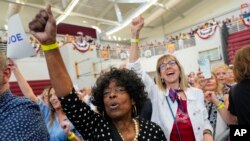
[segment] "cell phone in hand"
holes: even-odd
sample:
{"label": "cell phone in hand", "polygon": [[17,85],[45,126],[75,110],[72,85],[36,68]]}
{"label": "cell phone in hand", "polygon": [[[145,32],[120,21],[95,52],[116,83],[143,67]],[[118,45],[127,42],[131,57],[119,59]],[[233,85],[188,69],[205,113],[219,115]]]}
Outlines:
{"label": "cell phone in hand", "polygon": [[209,59],[205,58],[200,58],[198,61],[199,66],[200,70],[201,71],[203,76],[204,76],[205,79],[207,79],[211,78],[211,70],[210,63]]}

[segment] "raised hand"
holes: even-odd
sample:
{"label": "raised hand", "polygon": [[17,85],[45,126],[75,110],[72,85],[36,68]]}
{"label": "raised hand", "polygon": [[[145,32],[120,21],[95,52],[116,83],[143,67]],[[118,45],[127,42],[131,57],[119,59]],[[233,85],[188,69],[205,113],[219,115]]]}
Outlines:
{"label": "raised hand", "polygon": [[211,91],[206,91],[205,93],[204,91],[204,96],[207,101],[212,102],[213,102],[214,99],[215,101],[216,96],[215,92]]}
{"label": "raised hand", "polygon": [[8,58],[8,69],[9,67],[12,71],[16,69],[17,67],[16,63],[12,60],[13,59]]}
{"label": "raised hand", "polygon": [[141,16],[137,16],[139,17],[134,18],[131,23],[131,28],[132,38],[139,38],[139,33],[142,28],[144,25],[144,18]]}
{"label": "raised hand", "polygon": [[68,136],[71,134],[70,123],[71,122],[65,120],[60,123],[60,124],[64,131]]}
{"label": "raised hand", "polygon": [[217,97],[215,92],[211,92],[211,101],[216,104],[217,102],[218,101],[219,101]]}
{"label": "raised hand", "polygon": [[230,87],[225,84],[225,86],[224,84],[222,90],[223,94],[229,94],[230,88]]}
{"label": "raised hand", "polygon": [[207,81],[202,74],[203,73],[199,70],[196,76],[196,82],[198,86],[198,88],[199,88],[203,89],[207,83]]}
{"label": "raised hand", "polygon": [[29,24],[29,28],[32,35],[37,38],[40,43],[44,45],[47,45],[52,44],[56,42],[56,30],[57,30],[56,26],[56,22],[52,14],[51,10],[51,6],[49,5],[44,9],[40,10],[40,11],[36,16]]}

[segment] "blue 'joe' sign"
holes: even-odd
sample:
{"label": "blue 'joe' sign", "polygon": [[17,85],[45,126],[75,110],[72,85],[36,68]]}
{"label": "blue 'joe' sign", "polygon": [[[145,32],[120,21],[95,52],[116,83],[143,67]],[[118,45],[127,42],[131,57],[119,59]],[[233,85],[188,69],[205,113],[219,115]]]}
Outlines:
{"label": "blue 'joe' sign", "polygon": [[17,34],[9,36],[8,43],[9,44],[17,42],[24,40],[23,39],[21,35],[21,33],[17,33]]}

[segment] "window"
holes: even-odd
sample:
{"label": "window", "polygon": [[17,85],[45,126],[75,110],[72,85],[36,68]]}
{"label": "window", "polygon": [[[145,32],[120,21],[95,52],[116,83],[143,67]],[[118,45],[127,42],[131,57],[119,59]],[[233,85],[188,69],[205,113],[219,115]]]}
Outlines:
{"label": "window", "polygon": [[219,51],[219,47],[215,47],[217,48],[214,48],[207,50],[199,52],[199,58],[207,58],[211,61],[221,60],[222,59]]}

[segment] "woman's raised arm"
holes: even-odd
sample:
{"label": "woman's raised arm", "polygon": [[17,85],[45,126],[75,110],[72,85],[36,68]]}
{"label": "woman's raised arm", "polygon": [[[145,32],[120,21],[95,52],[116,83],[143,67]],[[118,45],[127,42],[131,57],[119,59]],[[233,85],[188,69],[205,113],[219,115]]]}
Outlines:
{"label": "woman's raised arm", "polygon": [[19,86],[24,96],[32,100],[36,103],[38,103],[38,99],[36,95],[34,93],[32,89],[28,83],[25,79],[18,67],[16,63],[11,59],[9,59],[9,63],[8,66],[13,72]]}
{"label": "woman's raised arm", "polygon": [[140,54],[140,50],[138,45],[140,40],[139,37],[140,30],[141,30],[144,24],[144,18],[141,16],[137,16],[139,17],[134,18],[131,23],[131,32],[132,36],[131,40],[131,44],[129,52],[129,61],[130,63],[134,63],[135,61],[139,59]]}

